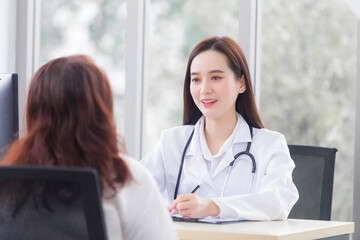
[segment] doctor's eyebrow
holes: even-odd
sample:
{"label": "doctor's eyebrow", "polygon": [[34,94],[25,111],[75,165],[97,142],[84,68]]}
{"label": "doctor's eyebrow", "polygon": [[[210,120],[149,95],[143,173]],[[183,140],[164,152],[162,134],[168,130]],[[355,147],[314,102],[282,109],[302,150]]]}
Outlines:
{"label": "doctor's eyebrow", "polygon": [[[224,71],[220,70],[212,70],[208,72],[208,74],[217,73],[226,73]],[[200,75],[200,73],[196,72],[191,72],[191,75]]]}
{"label": "doctor's eyebrow", "polygon": [[224,71],[220,70],[211,70],[213,71],[209,71],[209,73],[224,73]]}

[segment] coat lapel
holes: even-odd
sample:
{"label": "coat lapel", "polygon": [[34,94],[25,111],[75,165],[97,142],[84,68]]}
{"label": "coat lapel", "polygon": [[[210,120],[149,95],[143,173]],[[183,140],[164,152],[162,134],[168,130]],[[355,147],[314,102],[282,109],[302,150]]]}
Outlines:
{"label": "coat lapel", "polygon": [[202,155],[200,144],[200,130],[201,132],[200,126],[203,119],[202,116],[196,124],[194,134],[189,146],[188,150],[185,155],[184,168],[184,179],[193,179],[197,181],[196,184],[202,183],[200,184],[206,183],[211,186],[214,186],[208,170],[204,159]]}
{"label": "coat lapel", "polygon": [[193,137],[189,145],[189,147],[185,155],[184,168],[184,179],[192,179],[198,181],[197,183],[206,183],[212,187],[215,188],[213,180],[218,174],[228,167],[231,162],[233,158],[238,152],[246,150],[247,143],[252,141],[249,126],[239,113],[238,116],[238,122],[239,126],[235,134],[234,141],[231,148],[227,151],[225,153],[224,157],[221,161],[219,165],[211,177],[206,165],[205,161],[202,155],[200,141],[200,130],[201,121],[203,121],[203,117],[201,117],[195,126],[195,129]]}
{"label": "coat lapel", "polygon": [[234,160],[234,156],[239,152],[241,151],[245,151],[248,142],[252,141],[250,132],[249,127],[249,126],[239,113],[238,116],[238,128],[236,132],[235,133],[234,141],[231,148],[225,152],[225,154],[223,158],[214,173],[213,178],[214,178],[222,171],[229,166],[230,163]]}

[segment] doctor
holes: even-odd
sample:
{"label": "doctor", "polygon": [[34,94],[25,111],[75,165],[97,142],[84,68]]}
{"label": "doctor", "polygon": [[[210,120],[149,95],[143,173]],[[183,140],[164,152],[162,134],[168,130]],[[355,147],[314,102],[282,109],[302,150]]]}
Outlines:
{"label": "doctor", "polygon": [[145,157],[141,162],[152,172],[161,191],[167,191],[170,208],[184,217],[193,218],[202,218],[210,216],[220,218],[231,218],[247,220],[264,220],[285,219],[298,198],[298,192],[292,180],[292,172],[295,166],[290,156],[285,138],[281,134],[264,128],[255,103],[249,70],[243,51],[235,41],[227,37],[210,37],[198,43],[192,51],[189,58],[184,83],[184,101],[183,126],[177,127],[163,131],[159,145],[153,152]]}

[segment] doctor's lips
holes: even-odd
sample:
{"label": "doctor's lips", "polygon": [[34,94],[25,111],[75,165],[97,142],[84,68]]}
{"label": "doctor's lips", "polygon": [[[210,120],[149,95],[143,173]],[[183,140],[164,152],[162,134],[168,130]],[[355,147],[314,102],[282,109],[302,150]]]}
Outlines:
{"label": "doctor's lips", "polygon": [[214,99],[205,98],[207,99],[202,99],[200,100],[203,105],[203,106],[207,108],[207,107],[211,107],[213,105],[218,101]]}

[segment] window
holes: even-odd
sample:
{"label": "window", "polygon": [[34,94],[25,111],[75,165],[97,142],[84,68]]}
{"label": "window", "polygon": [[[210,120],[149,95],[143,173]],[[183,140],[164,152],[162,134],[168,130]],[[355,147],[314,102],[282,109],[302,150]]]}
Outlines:
{"label": "window", "polygon": [[106,0],[102,1],[90,0],[60,0],[56,1],[41,1],[41,34],[40,57],[40,66],[51,59],[58,57],[75,54],[85,54],[91,56],[96,63],[107,73],[112,87],[114,98],[114,111],[117,128],[119,132],[123,132],[123,121],[124,109],[123,104],[125,84],[125,35],[126,13],[126,0]]}
{"label": "window", "polygon": [[152,0],[149,9],[150,20],[149,43],[148,47],[149,51],[147,84],[145,123],[145,147],[144,154],[149,151],[159,139],[161,130],[182,124],[183,92],[183,83],[186,69],[187,59],[193,47],[200,41],[206,37],[218,35],[219,36],[227,36],[237,39],[238,33],[238,0],[232,0],[225,1],[219,0],[214,1],[202,0],[175,0],[171,1],[163,0]]}
{"label": "window", "polygon": [[341,0],[321,0],[317,1],[305,0],[288,1],[284,0],[272,0],[270,1],[262,1],[261,58],[261,76],[260,111],[265,127],[281,132],[286,136],[288,143],[295,144],[314,145],[328,147],[334,147],[338,149],[336,160],[335,177],[334,183],[332,220],[351,220],[352,212],[353,172],[354,154],[355,100],[357,32],[357,19]]}

